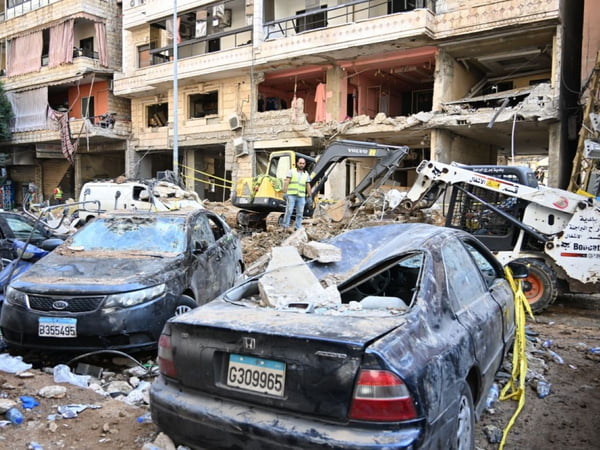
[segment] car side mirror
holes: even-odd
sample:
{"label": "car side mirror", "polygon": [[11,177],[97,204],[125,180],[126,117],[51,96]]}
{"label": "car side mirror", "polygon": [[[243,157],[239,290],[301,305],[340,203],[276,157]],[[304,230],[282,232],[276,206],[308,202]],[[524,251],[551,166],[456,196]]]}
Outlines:
{"label": "car side mirror", "polygon": [[529,274],[529,270],[526,264],[518,262],[512,262],[508,263],[509,268],[511,269],[513,278],[516,279],[523,279],[527,278]]}
{"label": "car side mirror", "polygon": [[196,241],[194,244],[193,254],[201,254],[205,252],[208,249],[209,245],[207,241],[205,240],[200,240],[202,241]]}

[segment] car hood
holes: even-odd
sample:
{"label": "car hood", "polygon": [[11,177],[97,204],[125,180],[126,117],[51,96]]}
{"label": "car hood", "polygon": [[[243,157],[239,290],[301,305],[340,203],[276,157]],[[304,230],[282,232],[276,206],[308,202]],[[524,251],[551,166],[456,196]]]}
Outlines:
{"label": "car hood", "polygon": [[93,256],[84,254],[76,255],[64,255],[54,252],[32,265],[30,269],[11,282],[11,286],[18,289],[40,293],[78,291],[83,285],[89,294],[119,292],[140,289],[162,283],[173,278],[173,271],[181,271],[183,255],[172,257],[163,257],[156,255],[140,255],[115,257],[108,254],[100,256]]}

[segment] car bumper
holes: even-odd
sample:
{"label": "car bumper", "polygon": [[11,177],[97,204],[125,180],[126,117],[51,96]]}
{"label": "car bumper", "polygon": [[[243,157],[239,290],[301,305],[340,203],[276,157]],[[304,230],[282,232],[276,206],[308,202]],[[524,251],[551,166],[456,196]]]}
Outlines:
{"label": "car bumper", "polygon": [[150,393],[150,402],[152,418],[159,427],[177,443],[205,448],[273,448],[282,449],[315,448],[378,449],[415,449],[421,437],[421,428],[417,424],[407,428],[382,430],[366,427],[362,428],[346,426],[312,420],[222,400],[206,395],[187,393],[169,383],[161,376],[152,385]]}
{"label": "car bumper", "polygon": [[[0,326],[4,339],[10,346],[23,348],[45,350],[76,351],[90,351],[102,349],[109,349],[125,351],[145,350],[155,348],[165,322],[168,318],[168,311],[173,310],[174,306],[163,298],[143,304],[131,308],[107,310],[100,309],[85,313],[66,313],[62,315],[55,312],[49,313],[27,309],[4,302],[0,320]],[[76,318],[77,337],[38,337],[38,324],[41,317],[57,317]]]}

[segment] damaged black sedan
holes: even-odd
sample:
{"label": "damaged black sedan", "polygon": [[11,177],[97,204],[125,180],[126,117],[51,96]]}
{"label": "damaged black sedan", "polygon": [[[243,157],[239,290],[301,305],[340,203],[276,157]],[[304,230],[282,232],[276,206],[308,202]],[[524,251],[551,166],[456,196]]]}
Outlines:
{"label": "damaged black sedan", "polygon": [[117,213],[100,217],[89,223],[54,251],[11,282],[7,289],[0,319],[0,326],[4,339],[11,347],[82,352],[101,349],[132,351],[155,348],[165,321],[172,316],[185,312],[214,298],[233,285],[243,269],[240,241],[221,218],[210,211],[197,209],[169,212]]}
{"label": "damaged black sedan", "polygon": [[[474,419],[484,409],[485,397],[514,333],[514,297],[500,264],[475,238],[461,231],[420,224],[397,224],[349,231],[327,242],[342,251],[338,262],[320,263],[313,259],[301,265],[284,253],[280,266],[274,265],[275,253],[265,274],[232,288],[217,300],[167,322],[159,342],[160,375],[151,388],[151,411],[154,422],[177,443],[204,448],[411,448],[471,449],[474,444]],[[289,283],[306,287],[304,294]],[[304,268],[317,280],[314,285]]]}

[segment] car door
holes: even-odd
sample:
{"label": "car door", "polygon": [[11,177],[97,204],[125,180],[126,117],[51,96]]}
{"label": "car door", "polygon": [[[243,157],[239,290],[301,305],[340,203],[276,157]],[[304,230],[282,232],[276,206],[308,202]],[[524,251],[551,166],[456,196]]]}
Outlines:
{"label": "car door", "polygon": [[201,304],[211,300],[219,294],[221,286],[220,276],[221,256],[221,252],[211,228],[208,218],[206,214],[197,214],[190,222],[190,244],[192,251],[192,258],[190,282],[193,291],[197,302]]}
{"label": "car door", "polygon": [[491,371],[495,372],[498,352],[504,349],[502,325],[502,316],[498,305],[489,292],[482,279],[478,269],[469,253],[458,238],[452,236],[447,239],[442,249],[442,255],[445,267],[447,283],[446,287],[458,321],[469,333],[472,339],[473,352],[484,375]]}
{"label": "car door", "polygon": [[238,247],[239,243],[236,237],[232,234],[231,230],[225,222],[217,215],[213,213],[207,212],[206,216],[215,239],[216,249],[219,259],[219,294],[232,286],[236,277],[236,270],[238,266]]}
{"label": "car door", "polygon": [[502,332],[504,341],[508,343],[514,334],[515,327],[514,320],[514,295],[504,275],[504,270],[502,266],[486,248],[477,240],[470,238],[464,238],[463,242],[478,268],[484,282],[491,296],[497,304],[502,316]]}

